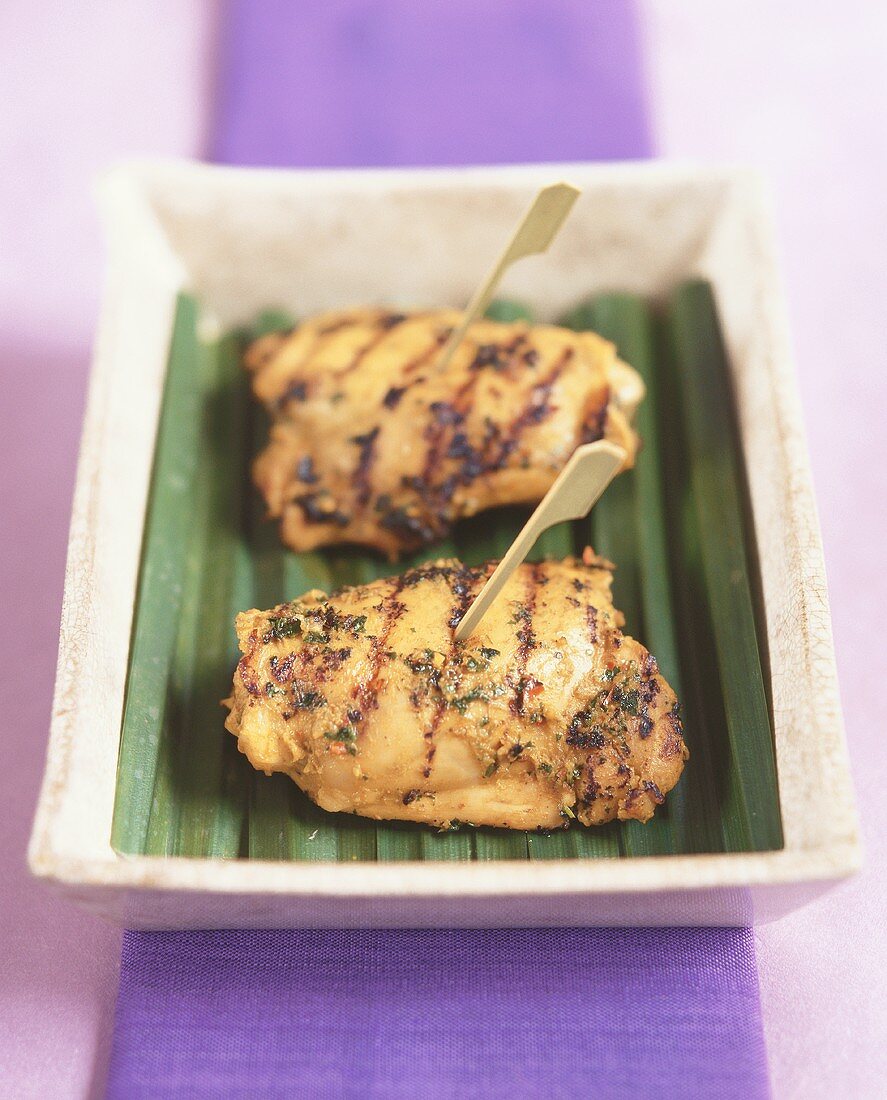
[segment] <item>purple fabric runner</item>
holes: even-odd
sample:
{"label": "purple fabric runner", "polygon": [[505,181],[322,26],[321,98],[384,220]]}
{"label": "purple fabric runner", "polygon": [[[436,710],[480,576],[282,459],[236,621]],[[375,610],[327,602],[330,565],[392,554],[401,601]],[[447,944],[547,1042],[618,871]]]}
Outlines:
{"label": "purple fabric runner", "polygon": [[468,164],[647,157],[652,151],[633,5],[623,0],[341,0],[233,0],[229,4],[217,90],[219,115],[214,135],[214,158],[226,163],[271,166],[374,166]]}
{"label": "purple fabric runner", "polygon": [[491,1098],[661,1098],[760,1097],[766,1094],[766,1069],[751,931],[737,929],[583,930],[530,930],[508,931],[319,931],[126,934],[109,1093],[116,1100],[169,1097],[276,1097]]}
{"label": "purple fabric runner", "polygon": [[[462,1097],[739,1097],[749,1100],[769,1095],[752,934],[743,929],[594,930],[206,932],[171,934],[126,933],[109,1084],[110,1097]],[[633,7],[622,0],[445,0],[417,3],[413,0],[232,0],[225,11],[213,152],[218,160],[237,164],[318,166],[477,163],[645,157],[652,153]]]}

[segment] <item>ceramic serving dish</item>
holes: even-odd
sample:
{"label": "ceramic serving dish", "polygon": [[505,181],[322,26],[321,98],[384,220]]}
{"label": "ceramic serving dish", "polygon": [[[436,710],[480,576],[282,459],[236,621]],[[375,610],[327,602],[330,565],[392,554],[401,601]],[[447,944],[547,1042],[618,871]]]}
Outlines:
{"label": "ceramic serving dish", "polygon": [[[819,893],[859,865],[859,842],[837,691],[825,578],[767,207],[757,179],[746,172],[665,165],[571,165],[424,171],[255,171],[157,162],[123,167],[107,177],[101,193],[110,253],[71,526],[55,700],[47,765],[28,857],[34,873],[101,914],[134,928],[328,925],[733,924],[773,918]],[[252,319],[271,304],[299,314],[366,301],[461,303],[538,187],[563,176],[585,191],[549,256],[515,266],[502,290],[532,302],[540,320],[556,316],[583,295],[616,288],[658,299],[690,275],[712,282],[729,355],[760,568],[784,848],[770,851],[591,860],[388,863],[307,863],[118,855],[110,841],[129,650],[152,460],[177,295],[186,290],[201,304],[201,330],[209,337]]]}

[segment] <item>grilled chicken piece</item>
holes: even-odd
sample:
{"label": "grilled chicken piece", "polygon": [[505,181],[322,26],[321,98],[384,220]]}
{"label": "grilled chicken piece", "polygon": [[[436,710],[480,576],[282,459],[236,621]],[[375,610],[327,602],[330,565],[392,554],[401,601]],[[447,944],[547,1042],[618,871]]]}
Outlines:
{"label": "grilled chicken piece", "polygon": [[395,577],[325,595],[318,590],[269,611],[247,611],[236,618],[242,658],[236,671],[226,724],[256,770],[285,772],[321,807],[381,819],[404,819],[445,827],[456,821],[518,829],[552,829],[574,817],[587,826],[618,819],[648,820],[680,776],[687,756],[677,700],[644,646],[620,632],[622,617],[610,602],[611,565],[587,551],[583,559],[521,565],[470,641],[455,643],[454,627],[496,563],[471,569],[452,559],[429,563]]}
{"label": "grilled chicken piece", "polygon": [[484,320],[474,324],[443,373],[436,369],[436,359],[460,314],[450,310],[406,314],[366,308],[322,314],[286,334],[271,334],[253,342],[244,356],[256,396],[266,405],[274,421],[269,444],[254,464],[254,478],[273,516],[281,519],[282,540],[297,551],[345,541],[377,548],[391,559],[444,538],[455,520],[497,505],[539,502],[577,445],[604,437],[624,447],[631,465],[638,445],[629,421],[645,390],[638,374],[617,359],[614,346],[593,333],[579,333],[549,325],[507,324]]}

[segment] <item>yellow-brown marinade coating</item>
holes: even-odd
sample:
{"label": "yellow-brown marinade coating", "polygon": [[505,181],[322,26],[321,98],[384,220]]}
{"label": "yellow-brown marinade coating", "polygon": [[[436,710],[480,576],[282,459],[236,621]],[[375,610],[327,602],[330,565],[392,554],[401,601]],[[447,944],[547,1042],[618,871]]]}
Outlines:
{"label": "yellow-brown marinade coating", "polygon": [[445,370],[439,372],[435,362],[459,314],[442,310],[408,313],[365,308],[324,314],[306,321],[288,334],[272,334],[254,342],[244,355],[255,393],[272,415],[270,441],[254,465],[254,477],[272,516],[280,519],[282,541],[298,551],[346,541],[377,548],[391,559],[444,538],[455,520],[503,504],[533,504],[542,498],[576,446],[605,437],[623,447],[630,466],[638,445],[629,420],[644,391],[640,377],[617,359],[614,345],[592,333],[579,333],[555,326],[481,321],[474,323]]}
{"label": "yellow-brown marinade coating", "polygon": [[552,829],[574,817],[587,826],[618,818],[646,821],[678,780],[687,757],[677,701],[648,650],[621,632],[622,617],[610,600],[610,564],[587,554],[585,559],[521,565],[473,638],[464,644],[454,643],[453,628],[495,564],[470,569],[454,559],[432,562],[392,578],[326,595],[317,591],[268,611],[248,611],[237,617],[237,629],[243,656],[237,668],[227,725],[256,769],[287,773],[320,807],[381,819],[404,819],[445,827],[454,821],[518,829]]}

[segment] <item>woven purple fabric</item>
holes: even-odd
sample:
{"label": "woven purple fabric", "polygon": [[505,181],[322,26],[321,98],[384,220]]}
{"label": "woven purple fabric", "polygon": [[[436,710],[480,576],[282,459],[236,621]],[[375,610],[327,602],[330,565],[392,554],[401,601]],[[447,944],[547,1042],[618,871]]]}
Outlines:
{"label": "woven purple fabric", "polygon": [[[741,929],[212,932],[172,934],[126,934],[108,1091],[111,1098],[290,1097],[556,1097],[760,1098],[769,1092],[751,931]],[[306,0],[232,0],[226,7],[213,148],[218,161],[257,165],[373,165],[475,163],[644,157],[652,153],[633,8],[621,0]]]}
{"label": "woven purple fabric", "polygon": [[368,166],[470,164],[595,159],[628,159],[649,156],[651,147],[633,6],[624,0],[300,0],[231,0],[222,34],[223,55],[218,86],[219,113],[213,141],[216,159],[233,164],[288,166]]}
{"label": "woven purple fabric", "polygon": [[578,930],[525,930],[513,931],[359,931],[127,933],[108,1095],[121,1100],[169,1097],[367,1097],[400,1098],[525,1097],[740,1098],[754,1100],[768,1093],[751,931],[738,929]]}

